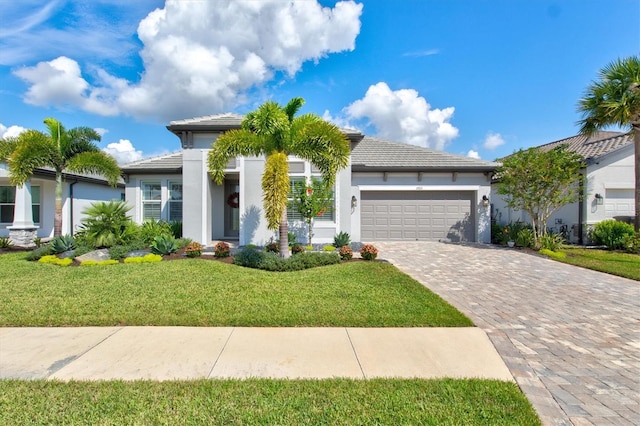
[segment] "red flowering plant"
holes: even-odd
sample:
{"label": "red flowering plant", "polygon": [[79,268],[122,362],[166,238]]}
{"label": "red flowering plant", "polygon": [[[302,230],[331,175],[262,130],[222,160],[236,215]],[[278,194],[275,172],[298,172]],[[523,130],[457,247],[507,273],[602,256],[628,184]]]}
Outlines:
{"label": "red flowering plant", "polygon": [[370,244],[366,244],[361,247],[360,252],[362,258],[366,260],[375,260],[378,254],[378,249],[374,246]]}
{"label": "red flowering plant", "polygon": [[185,247],[185,252],[186,256],[191,257],[197,257],[201,256],[203,247],[200,243],[194,241],[190,243]]}
{"label": "red flowering plant", "polygon": [[222,241],[217,243],[214,247],[214,256],[219,258],[224,257],[228,257],[230,254],[230,247],[228,243]]}
{"label": "red flowering plant", "polygon": [[350,246],[346,245],[340,247],[339,254],[342,260],[348,260],[352,259],[353,255],[353,251]]}

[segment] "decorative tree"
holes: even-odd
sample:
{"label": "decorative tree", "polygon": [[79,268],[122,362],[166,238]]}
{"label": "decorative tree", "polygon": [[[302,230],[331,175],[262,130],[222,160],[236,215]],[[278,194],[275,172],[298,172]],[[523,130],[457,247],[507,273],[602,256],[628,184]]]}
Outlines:
{"label": "decorative tree", "polygon": [[535,241],[537,247],[540,236],[546,234],[546,225],[551,214],[566,204],[578,201],[581,197],[580,190],[582,177],[581,169],[585,166],[582,157],[570,151],[563,145],[547,151],[536,148],[525,150],[520,150],[502,160],[502,164],[496,170],[498,193],[506,196],[505,200],[508,207],[524,211],[530,215]]}
{"label": "decorative tree", "polygon": [[333,191],[331,187],[327,187],[321,180],[312,178],[310,185],[304,182],[297,182],[294,186],[294,191],[292,205],[300,214],[304,218],[308,231],[308,244],[312,245],[313,229],[313,223],[315,218],[322,215],[327,209],[331,207],[332,201],[332,195]]}
{"label": "decorative tree", "polygon": [[578,111],[583,114],[583,118],[578,123],[582,134],[590,135],[602,128],[613,125],[631,129],[634,140],[635,158],[635,215],[634,228],[636,232],[640,232],[640,57],[632,56],[624,59],[619,59],[605,66],[600,72],[599,80],[591,83],[578,105]]}
{"label": "decorative tree", "polygon": [[350,153],[349,141],[337,126],[327,122],[315,114],[306,114],[294,117],[304,103],[303,98],[293,98],[283,107],[275,102],[269,101],[245,116],[240,129],[233,129],[220,136],[213,144],[208,156],[209,169],[214,182],[221,184],[224,180],[224,169],[230,158],[238,156],[266,156],[265,169],[262,177],[263,205],[268,228],[274,230],[278,229],[280,238],[280,256],[289,258],[287,211],[287,199],[290,189],[290,180],[288,172],[288,156],[293,155],[311,162],[320,170],[324,182],[329,186],[333,185],[338,171],[347,167]]}
{"label": "decorative tree", "polygon": [[57,120],[53,118],[46,118],[44,122],[48,130],[47,134],[36,130],[28,130],[13,138],[0,141],[0,159],[7,161],[10,180],[12,184],[20,186],[25,184],[32,176],[36,168],[45,167],[50,167],[54,169],[56,178],[54,226],[54,236],[60,236],[62,227],[62,180],[63,170],[78,173],[93,173],[103,175],[111,185],[115,186],[120,178],[121,172],[114,158],[97,147],[93,141],[100,141],[100,135],[93,129],[86,127],[78,127],[68,130]]}

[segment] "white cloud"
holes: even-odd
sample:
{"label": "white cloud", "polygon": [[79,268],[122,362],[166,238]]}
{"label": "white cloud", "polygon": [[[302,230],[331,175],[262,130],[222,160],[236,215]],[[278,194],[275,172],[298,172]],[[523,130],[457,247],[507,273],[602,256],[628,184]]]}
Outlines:
{"label": "white cloud", "polygon": [[104,128],[94,128],[95,131],[102,137],[109,132],[109,130]]}
{"label": "white cloud", "polygon": [[63,57],[18,70],[16,74],[31,85],[25,96],[27,102],[38,105],[61,104],[73,105],[87,111],[104,115],[125,114],[139,118],[154,117],[167,120],[214,113],[231,109],[243,102],[243,94],[248,90],[271,80],[276,71],[282,71],[291,76],[295,75],[307,60],[317,61],[331,53],[354,49],[356,38],[360,31],[362,5],[350,0],[337,2],[333,8],[323,7],[316,1],[246,0],[222,0],[213,2],[166,1],[164,8],[153,10],[138,25],[138,36],[144,45],[140,53],[145,68],[138,82],[128,81],[111,75],[99,68],[91,69],[91,83],[82,74],[79,64],[70,58]]}
{"label": "white cloud", "polygon": [[111,155],[116,159],[118,163],[123,164],[132,162],[137,161],[143,158],[143,154],[141,150],[136,150],[130,140],[124,139],[120,139],[120,142],[115,142],[108,144],[106,148],[103,149],[103,151]]}
{"label": "white cloud", "polygon": [[505,141],[501,135],[500,134],[500,133],[489,132],[487,135],[483,144],[483,147],[486,149],[492,150],[497,148],[505,143]]}
{"label": "white cloud", "polygon": [[409,57],[421,57],[437,55],[440,53],[440,49],[428,49],[430,50],[426,50],[409,52],[404,53],[402,56]]}
{"label": "white cloud", "polygon": [[26,130],[26,129],[20,126],[14,125],[7,127],[0,123],[0,139],[5,138],[15,137]]}
{"label": "white cloud", "polygon": [[481,159],[480,155],[479,155],[478,151],[473,150],[469,150],[467,154],[467,158],[468,157],[476,159]]}
{"label": "white cloud", "polygon": [[376,128],[378,136],[415,145],[443,150],[449,142],[458,136],[458,129],[449,123],[455,109],[451,107],[440,109],[432,109],[424,97],[419,96],[418,92],[412,89],[404,89],[392,91],[385,82],[380,82],[369,87],[364,97],[352,103],[342,110],[348,120],[365,119]]}

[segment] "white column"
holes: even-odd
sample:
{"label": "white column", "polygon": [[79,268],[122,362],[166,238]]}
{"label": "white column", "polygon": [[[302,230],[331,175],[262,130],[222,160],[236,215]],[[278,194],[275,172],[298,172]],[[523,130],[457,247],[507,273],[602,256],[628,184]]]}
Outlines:
{"label": "white column", "polygon": [[38,227],[34,224],[33,219],[32,204],[31,187],[29,181],[23,185],[16,188],[14,203],[14,220],[12,226],[7,227],[9,230],[9,237],[15,246],[20,246],[29,247],[34,245],[34,240],[37,235],[37,231]]}

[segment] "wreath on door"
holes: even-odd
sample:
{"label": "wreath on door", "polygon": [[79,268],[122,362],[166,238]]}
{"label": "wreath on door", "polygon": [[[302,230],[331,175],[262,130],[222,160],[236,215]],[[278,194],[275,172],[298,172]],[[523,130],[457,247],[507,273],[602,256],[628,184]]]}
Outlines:
{"label": "wreath on door", "polygon": [[235,193],[230,194],[228,198],[227,199],[227,204],[232,208],[239,208],[239,193],[237,192],[233,192]]}

